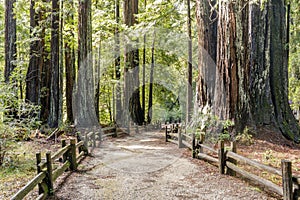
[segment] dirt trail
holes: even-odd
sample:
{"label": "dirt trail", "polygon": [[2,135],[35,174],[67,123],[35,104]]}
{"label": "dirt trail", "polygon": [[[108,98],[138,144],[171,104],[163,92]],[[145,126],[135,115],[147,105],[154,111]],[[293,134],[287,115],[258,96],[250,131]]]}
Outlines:
{"label": "dirt trail", "polygon": [[202,161],[194,160],[189,157],[186,149],[178,149],[174,144],[164,143],[163,133],[155,132],[145,132],[121,138],[114,138],[104,141],[101,147],[93,150],[92,157],[88,157],[80,164],[78,172],[74,172],[60,185],[52,199],[87,199],[91,200],[108,199],[126,199],[130,200],[137,199],[161,199],[165,200],[170,199],[226,199],[230,200],[239,199],[275,199],[262,192],[260,192],[253,187],[238,179],[223,175],[218,174],[217,168]]}

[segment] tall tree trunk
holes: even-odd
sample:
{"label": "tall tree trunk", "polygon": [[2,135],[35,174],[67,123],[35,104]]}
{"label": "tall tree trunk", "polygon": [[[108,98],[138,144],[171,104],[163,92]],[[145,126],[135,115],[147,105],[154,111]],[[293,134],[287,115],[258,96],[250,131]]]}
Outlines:
{"label": "tall tree trunk", "polygon": [[64,41],[63,34],[64,20],[65,16],[64,15],[64,0],[59,0],[60,7],[59,10],[59,16],[60,20],[59,29],[59,39],[60,43],[59,52],[59,95],[59,101],[58,116],[59,124],[57,125],[61,126],[63,122],[63,101],[63,97],[64,73],[64,51],[63,53],[64,47]]}
{"label": "tall tree trunk", "polygon": [[232,119],[235,117],[236,105],[238,97],[238,79],[236,58],[235,39],[236,38],[235,21],[233,6],[231,1],[219,1],[219,10],[218,27],[217,50],[217,61],[216,86],[215,94],[214,99],[215,106],[214,107],[214,112],[219,118],[223,120],[228,119]]}
{"label": "tall tree trunk", "polygon": [[121,120],[122,116],[122,108],[121,91],[121,87],[120,82],[121,76],[120,61],[121,63],[120,56],[120,36],[119,32],[120,16],[120,0],[115,0],[115,16],[117,25],[115,31],[115,75],[117,82],[115,90],[116,90],[116,114],[115,119],[118,123]]}
{"label": "tall tree trunk", "polygon": [[10,81],[10,77],[12,72],[15,68],[17,66],[12,62],[16,60],[17,49],[16,48],[16,19],[14,13],[14,4],[17,0],[5,0],[5,74],[4,72],[5,80],[6,84]]}
{"label": "tall tree trunk", "polygon": [[193,75],[192,64],[192,42],[191,23],[191,17],[190,0],[187,0],[187,24],[188,42],[188,52],[187,73],[187,93],[186,112],[186,122],[188,123],[190,120],[192,115],[193,109],[192,100],[193,102],[192,91],[192,79]]}
{"label": "tall tree trunk", "polygon": [[152,120],[152,115],[153,97],[153,90],[154,76],[155,58],[155,33],[154,31],[153,37],[153,41],[151,49],[151,64],[149,86],[149,91],[148,108],[147,123],[150,124]]}
{"label": "tall tree trunk", "polygon": [[217,16],[215,11],[212,6],[215,6],[216,2],[215,0],[209,2],[209,1],[196,0],[196,16],[197,22],[198,42],[198,46],[199,50],[198,55],[198,69],[199,73],[196,94],[196,98],[197,105],[201,112],[205,106],[212,106],[212,102],[214,98],[216,66],[217,44]]}
{"label": "tall tree trunk", "polygon": [[299,131],[299,127],[293,115],[288,103],[288,87],[286,43],[286,23],[285,6],[283,0],[271,0],[257,4],[243,0],[238,2],[230,0],[231,1],[219,1],[218,23],[217,66],[214,101],[212,103],[214,113],[222,119],[234,119],[237,129],[241,131],[247,124],[254,125],[270,125],[278,129],[284,136],[297,142],[300,142]]}
{"label": "tall tree trunk", "polygon": [[52,12],[51,39],[51,77],[50,98],[50,111],[49,118],[48,122],[50,127],[56,127],[58,126],[59,116],[59,74],[60,70],[59,65],[59,44],[60,46],[59,39],[59,0],[52,0]]}
{"label": "tall tree trunk", "polygon": [[[143,51],[143,60],[142,77],[142,109],[145,115],[146,112],[145,97],[146,94],[145,93],[146,84],[145,82],[146,68],[146,43],[147,37],[145,33],[143,40],[144,38]],[[144,3],[145,10],[146,10],[147,2],[147,0],[145,0]],[[149,121],[149,118],[148,119]]]}
{"label": "tall tree trunk", "polygon": [[40,81],[39,77],[40,73],[40,64],[42,59],[42,55],[40,53],[41,44],[41,40],[34,39],[35,37],[39,38],[39,35],[33,30],[38,27],[38,23],[39,15],[36,13],[35,8],[35,0],[31,0],[30,3],[30,27],[31,27],[30,31],[32,40],[30,44],[30,54],[29,67],[26,76],[26,101],[30,102],[36,105],[39,103],[39,97]]}
{"label": "tall tree trunk", "polygon": [[[126,44],[125,55],[125,71],[124,69],[125,84],[124,88],[125,94],[124,107],[125,113],[128,109],[131,119],[137,124],[142,125],[144,121],[144,114],[141,105],[140,101],[139,82],[139,50],[135,47],[129,44]],[[124,5],[124,14],[125,24],[129,27],[133,26],[137,22],[134,15],[138,13],[138,0],[125,0]],[[124,115],[127,116],[129,115]]]}
{"label": "tall tree trunk", "polygon": [[73,106],[73,112],[75,115],[75,126],[85,128],[90,128],[95,126],[99,126],[95,110],[95,104],[94,100],[95,95],[94,84],[94,80],[92,56],[92,36],[91,13],[91,0],[83,0],[79,1],[78,36],[78,71],[77,84]]}
{"label": "tall tree trunk", "polygon": [[38,14],[39,16],[38,20],[41,31],[39,35],[40,40],[39,41],[39,76],[38,74],[40,84],[39,87],[39,104],[41,107],[40,115],[40,119],[44,122],[48,122],[49,120],[50,111],[50,107],[51,75],[51,50],[49,47],[48,49],[46,44],[50,44],[51,42],[51,35],[47,32],[50,32],[46,30],[49,28],[47,22],[52,20],[51,19],[51,13],[49,16],[49,13],[53,12],[46,6],[41,6],[44,5],[49,4],[52,2],[49,0],[42,0],[42,5],[38,8],[39,12]]}
{"label": "tall tree trunk", "polygon": [[[67,121],[70,123],[74,123],[73,110],[72,105],[73,91],[75,79],[75,51],[73,43],[75,39],[74,33],[72,28],[71,28],[67,30],[67,33],[68,39],[65,40],[65,65],[66,83],[66,87],[65,91],[66,101]],[[73,15],[74,9],[74,4],[73,0],[71,0],[65,5],[66,9],[70,12],[66,12],[69,14],[66,17],[66,21],[65,23],[72,27],[74,27],[74,13]]]}
{"label": "tall tree trunk", "polygon": [[95,105],[96,115],[99,122],[100,122],[100,89],[101,73],[100,75],[101,68],[100,70],[101,64],[101,40],[99,43],[98,49],[98,53],[95,64],[95,83],[96,81],[95,88],[96,86],[95,93]]}

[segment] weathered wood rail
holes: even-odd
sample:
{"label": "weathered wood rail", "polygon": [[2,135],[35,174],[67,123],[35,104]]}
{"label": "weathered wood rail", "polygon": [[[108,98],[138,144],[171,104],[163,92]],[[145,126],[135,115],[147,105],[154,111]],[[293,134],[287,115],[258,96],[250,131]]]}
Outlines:
{"label": "weathered wood rail", "polygon": [[[203,144],[205,139],[205,135],[201,133],[200,138],[196,139],[193,133],[191,137],[185,133],[182,133],[180,127],[176,136],[171,130],[171,128],[166,126],[165,129],[165,142],[171,142],[177,144],[179,148],[186,147],[192,150],[192,154],[193,158],[201,159],[209,162],[214,164],[218,166],[220,174],[227,174],[232,176],[236,176],[236,173],[245,178],[252,181],[254,183],[262,186],[268,190],[282,196],[284,200],[290,200],[299,198],[300,188],[300,177],[294,176],[292,174],[292,169],[291,162],[287,160],[281,160],[281,169],[279,169],[269,166],[263,164],[240,155],[236,153],[236,143],[231,141],[231,146],[225,150],[224,144],[223,140],[219,142],[216,149]],[[247,165],[248,169],[250,167],[282,177],[282,185],[281,187],[271,181],[270,181],[243,169],[238,165]]]}
{"label": "weathered wood rail", "polygon": [[37,175],[32,179],[21,189],[15,194],[11,198],[11,200],[21,200],[33,190],[38,185],[38,195],[37,199],[44,199],[48,196],[52,196],[55,190],[53,186],[56,179],[68,170],[72,172],[77,170],[77,166],[84,157],[89,154],[89,147],[96,147],[98,141],[99,145],[103,139],[110,136],[117,136],[117,131],[115,127],[102,128],[101,132],[95,132],[85,133],[84,136],[77,137],[78,139],[76,143],[76,139],[71,139],[68,146],[66,140],[62,140],[61,143],[62,147],[58,151],[53,154],[50,151],[46,153],[46,157],[45,161],[42,161],[42,157],[40,152],[36,153],[36,159]]}

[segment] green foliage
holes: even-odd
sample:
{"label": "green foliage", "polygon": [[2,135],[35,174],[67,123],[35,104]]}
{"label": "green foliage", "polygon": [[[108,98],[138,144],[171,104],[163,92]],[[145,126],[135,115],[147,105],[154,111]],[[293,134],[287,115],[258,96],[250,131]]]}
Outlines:
{"label": "green foliage", "polygon": [[19,100],[17,94],[15,86],[12,84],[8,84],[1,82],[0,85],[0,146],[0,166],[4,163],[6,154],[11,150],[10,146],[14,141],[19,140],[28,139],[31,129],[38,128],[40,124],[38,120],[39,107],[27,103],[22,100]]}
{"label": "green foliage", "polygon": [[201,135],[199,134],[205,133],[205,141],[207,142],[216,143],[219,141],[227,141],[232,139],[232,134],[231,132],[233,128],[234,124],[234,122],[230,120],[221,120],[217,118],[218,117],[211,114],[209,109],[207,107],[203,112],[199,112],[195,114],[192,118],[193,119],[187,126],[187,133],[191,134],[195,133],[197,138]]}
{"label": "green foliage", "polygon": [[242,133],[240,133],[235,137],[236,141],[237,141],[242,144],[247,145],[252,145],[254,142],[253,137],[252,139],[253,135],[251,133],[249,128],[247,127],[246,126]]}

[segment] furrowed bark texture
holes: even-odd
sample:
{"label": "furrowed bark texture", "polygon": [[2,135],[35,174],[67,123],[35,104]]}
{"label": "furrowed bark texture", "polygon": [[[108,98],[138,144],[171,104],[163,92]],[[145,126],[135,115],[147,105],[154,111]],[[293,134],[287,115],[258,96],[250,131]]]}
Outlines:
{"label": "furrowed bark texture", "polygon": [[59,116],[59,88],[60,90],[59,81],[59,43],[59,4],[58,0],[52,0],[52,13],[51,19],[52,17],[51,28],[51,76],[50,97],[50,111],[48,123],[50,127],[56,127],[58,126]]}
{"label": "furrowed bark texture", "polygon": [[[200,107],[211,101],[212,112],[221,119],[234,119],[237,130],[241,130],[247,125],[270,125],[278,129],[284,136],[297,142],[300,142],[299,131],[299,127],[293,115],[288,103],[288,96],[287,51],[285,47],[287,39],[286,32],[286,22],[285,5],[283,0],[270,0],[266,2],[258,4],[244,0],[238,1],[219,1],[218,10],[217,44],[214,46],[217,50],[216,67],[216,74],[215,85],[208,84],[209,80],[208,75],[204,72],[205,66],[200,58],[199,67],[200,77],[198,83],[198,105]],[[202,37],[205,17],[200,18],[197,12],[199,43],[205,47],[205,41],[208,41],[210,46],[215,45]],[[198,10],[203,10],[204,2],[197,1],[197,6]],[[215,91],[214,96],[210,97],[208,91]]]}
{"label": "furrowed bark texture", "polygon": [[[197,105],[201,110],[207,105],[212,107],[212,99],[214,99],[215,78],[216,74],[216,58],[217,50],[216,46],[217,42],[217,25],[216,14],[215,10],[211,11],[211,7],[208,1],[196,0],[196,17],[197,21],[198,41],[198,46],[199,50],[198,55],[198,68],[199,74],[198,78],[196,99]],[[211,4],[214,5],[216,1],[211,1]]]}
{"label": "furrowed bark texture", "polygon": [[95,92],[94,87],[94,81],[92,55],[92,47],[91,38],[92,34],[91,23],[91,0],[84,0],[79,2],[79,8],[78,31],[78,70],[77,85],[74,98],[73,99],[73,112],[75,116],[75,126],[83,128],[90,128],[99,126],[95,110],[94,103]]}
{"label": "furrowed bark texture", "polygon": [[16,67],[13,61],[16,60],[16,55],[17,51],[16,46],[16,20],[14,14],[13,6],[16,1],[17,0],[5,0],[5,74],[4,72],[5,80],[6,84],[10,81],[10,77],[12,72],[15,68]]}
{"label": "furrowed bark texture", "polygon": [[[139,51],[138,47],[134,47],[131,43],[130,45],[130,38],[127,42],[125,49],[125,68],[124,72],[125,82],[124,90],[125,94],[124,103],[124,116],[130,116],[131,120],[135,123],[142,125],[144,121],[144,113],[142,109],[140,101],[139,80]],[[124,0],[124,18],[125,24],[129,27],[133,26],[136,22],[136,19],[134,15],[138,13],[138,0]]]}

